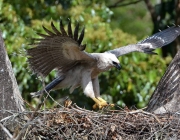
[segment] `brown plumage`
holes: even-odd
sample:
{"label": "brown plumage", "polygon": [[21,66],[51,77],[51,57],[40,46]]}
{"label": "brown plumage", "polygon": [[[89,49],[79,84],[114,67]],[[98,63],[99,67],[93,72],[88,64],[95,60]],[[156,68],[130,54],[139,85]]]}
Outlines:
{"label": "brown plumage", "polygon": [[[53,69],[57,68],[61,70],[62,72],[68,70],[79,63],[83,62],[81,61],[92,59],[92,58],[87,55],[87,54],[83,52],[85,48],[86,45],[81,45],[82,41],[84,37],[84,28],[83,28],[79,37],[78,39],[78,36],[79,24],[75,27],[74,34],[75,35],[73,35],[71,27],[71,23],[69,20],[68,29],[68,34],[64,29],[62,21],[60,21],[60,32],[54,25],[52,21],[51,23],[51,27],[53,31],[48,30],[47,28],[43,26],[43,28],[47,34],[48,35],[39,33],[37,34],[43,38],[39,39],[34,39],[34,41],[33,45],[36,45],[36,47],[27,50],[27,54],[29,57],[28,61],[33,71],[38,74],[42,76],[47,76]],[[84,60],[81,59],[83,58]]]}

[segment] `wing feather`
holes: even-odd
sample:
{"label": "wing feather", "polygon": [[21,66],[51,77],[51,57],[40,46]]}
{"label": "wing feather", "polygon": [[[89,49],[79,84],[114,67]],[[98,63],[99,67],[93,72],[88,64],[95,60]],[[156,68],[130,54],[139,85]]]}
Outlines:
{"label": "wing feather", "polygon": [[153,35],[152,36],[147,38],[137,44],[148,43],[152,43],[152,46],[155,50],[155,48],[159,48],[163,46],[167,45],[176,39],[178,35],[179,37],[180,33],[180,27],[178,26],[174,26],[170,27]]}
{"label": "wing feather", "polygon": [[49,35],[41,34],[42,33],[37,33],[38,35],[44,38],[51,37]]}
{"label": "wing feather", "polygon": [[166,29],[153,35],[136,44],[129,45],[112,50],[108,51],[109,52],[114,54],[118,57],[129,53],[137,51],[137,52],[141,52],[151,54],[156,54],[153,51],[156,49],[167,45],[176,39],[180,34],[180,27],[178,26],[173,26]]}
{"label": "wing feather", "polygon": [[69,37],[73,38],[73,35],[71,25],[71,21],[69,19],[68,28],[68,33]]}
{"label": "wing feather", "polygon": [[61,19],[60,21],[60,29],[63,36],[67,36],[67,34],[65,30]]}
{"label": "wing feather", "polygon": [[61,20],[60,23],[60,32],[54,25],[52,21],[51,23],[51,27],[53,31],[51,31],[45,27],[43,25],[43,29],[46,31],[47,35],[45,34],[38,33],[42,38],[38,39],[34,39],[33,45],[35,45],[35,47],[27,50],[28,59],[30,66],[33,71],[39,75],[46,77],[52,70],[56,68],[60,70],[61,72],[65,72],[73,67],[79,63],[85,62],[89,64],[90,63],[94,63],[95,59],[89,54],[83,51],[81,51],[85,49],[85,45],[81,45],[81,43],[84,37],[84,27],[83,29],[80,36],[78,40],[76,38],[78,38],[78,31],[79,27],[76,26],[75,30],[75,39],[73,38],[72,31],[70,23],[68,25],[68,35],[67,33],[64,29],[62,22]]}
{"label": "wing feather", "polygon": [[78,42],[80,45],[84,37],[84,34],[85,26],[82,30],[78,40]]}
{"label": "wing feather", "polygon": [[43,28],[46,32],[47,33],[51,36],[57,35],[55,34],[46,28],[47,27],[42,26]]}
{"label": "wing feather", "polygon": [[74,31],[74,40],[77,41],[78,37],[79,25],[79,23],[77,23],[77,24]]}
{"label": "wing feather", "polygon": [[53,23],[54,22],[51,22],[51,26],[53,30],[56,34],[57,35],[61,35],[61,34],[56,28]]}

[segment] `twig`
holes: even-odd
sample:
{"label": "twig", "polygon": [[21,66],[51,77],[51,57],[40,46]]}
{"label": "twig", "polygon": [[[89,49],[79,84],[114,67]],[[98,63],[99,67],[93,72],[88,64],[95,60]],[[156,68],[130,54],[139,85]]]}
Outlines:
{"label": "twig", "polygon": [[45,91],[49,98],[50,97],[51,99],[51,100],[61,107],[64,108],[64,106],[60,104],[52,98],[52,95],[51,97],[49,93],[49,91],[48,93],[45,89]]}
{"label": "twig", "polygon": [[35,109],[33,114],[31,116],[30,121],[33,120],[36,113],[41,107],[44,101],[42,103],[42,99],[43,95],[42,93],[39,98],[40,101]]}
{"label": "twig", "polygon": [[[26,136],[28,132],[30,126],[28,127],[27,128],[24,135],[24,139],[26,139]],[[18,140],[18,139],[17,138],[17,140]]]}
{"label": "twig", "polygon": [[158,123],[161,124],[161,122],[156,115],[153,114],[142,110],[135,110],[137,111],[128,112],[129,114],[142,113],[144,114],[153,116]]}
{"label": "twig", "polygon": [[137,126],[135,126],[132,124],[131,124],[128,122],[123,121],[116,119],[107,118],[103,118],[103,121],[108,121],[106,120],[110,121],[109,120],[117,121],[122,123],[127,124],[135,128]]}
{"label": "twig", "polygon": [[[140,139],[157,138],[160,133],[161,138],[167,137],[171,134],[175,134],[180,135],[179,129],[180,129],[179,121],[179,117],[177,113],[169,115],[169,114],[158,115],[140,110],[136,110],[132,111],[128,110],[116,110],[115,112],[108,110],[103,111],[102,114],[97,112],[87,110],[79,107],[77,105],[73,106],[70,106],[70,108],[57,108],[45,110],[36,110],[36,116],[31,120],[27,119],[22,121],[21,117],[25,116],[28,114],[32,116],[34,113],[34,111],[26,111],[17,113],[13,113],[11,110],[12,115],[5,118],[1,120],[5,128],[6,126],[3,121],[13,120],[20,124],[19,126],[20,130],[15,139],[15,140],[26,139],[32,139],[32,137],[36,139],[82,139],[86,138],[91,139],[119,139],[119,135],[123,139]],[[111,128],[112,124],[115,128]]]}
{"label": "twig", "polygon": [[126,6],[138,3],[138,2],[145,1],[143,0],[139,0],[135,1],[122,4],[118,4],[120,3],[124,1],[125,0],[119,0],[119,1],[112,5],[108,6],[110,8],[115,8],[119,7]]}
{"label": "twig", "polygon": [[158,130],[151,135],[148,139],[150,140],[155,134],[161,131],[165,128],[169,126],[171,124],[168,124],[164,126],[164,127],[159,130]]}
{"label": "twig", "polygon": [[0,120],[0,123],[11,118],[13,116],[11,115],[12,116],[8,116]]}
{"label": "twig", "polygon": [[[77,103],[75,103],[72,105],[79,110],[82,110],[84,112],[88,112],[92,114],[92,113],[95,114],[97,113],[98,114],[97,112],[87,110],[87,109],[80,108],[80,107],[75,104]],[[73,107],[71,108],[75,109]]]}
{"label": "twig", "polygon": [[2,129],[9,137],[11,140],[13,137],[13,136],[6,127],[3,126],[1,122],[0,125],[0,126]]}

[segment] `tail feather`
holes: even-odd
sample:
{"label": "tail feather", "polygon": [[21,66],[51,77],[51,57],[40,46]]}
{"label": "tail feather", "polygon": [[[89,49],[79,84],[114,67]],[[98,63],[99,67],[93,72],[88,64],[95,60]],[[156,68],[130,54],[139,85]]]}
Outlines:
{"label": "tail feather", "polygon": [[44,92],[49,92],[50,91],[59,84],[60,84],[60,82],[64,80],[65,76],[63,75],[55,79],[46,86],[45,89],[43,89],[39,91],[31,93],[29,94],[33,97],[36,97],[41,96],[39,95],[46,93]]}

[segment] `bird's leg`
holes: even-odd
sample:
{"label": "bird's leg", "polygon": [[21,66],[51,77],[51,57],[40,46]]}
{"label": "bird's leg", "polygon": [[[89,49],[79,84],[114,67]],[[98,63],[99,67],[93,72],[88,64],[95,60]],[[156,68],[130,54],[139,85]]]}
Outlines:
{"label": "bird's leg", "polygon": [[98,109],[102,109],[104,107],[109,106],[114,107],[114,104],[110,104],[106,101],[100,97],[95,98],[97,97],[93,98],[92,98],[95,102],[94,106],[93,104],[93,109],[100,108]]}
{"label": "bird's leg", "polygon": [[96,98],[102,102],[107,102],[105,100],[100,97],[98,97]]}
{"label": "bird's leg", "polygon": [[97,76],[95,79],[91,79],[91,71],[87,72],[89,71],[86,71],[82,74],[84,75],[82,79],[82,84],[83,90],[85,95],[93,99],[95,103],[96,104],[92,107],[95,109],[98,108],[100,109],[106,106],[109,106],[109,104],[104,100],[100,97],[99,90],[99,84]]}
{"label": "bird's leg", "polygon": [[107,102],[108,106],[114,107],[114,104],[111,104],[109,103],[105,100],[100,97],[98,97],[96,98],[102,102]]}
{"label": "bird's leg", "polygon": [[100,97],[100,96],[99,81],[97,76],[96,78],[92,79],[93,88],[95,96],[95,98],[91,98],[95,101],[95,104],[93,106],[94,109],[99,108],[100,109],[107,106],[112,106],[113,108],[114,104],[110,104],[106,101]]}
{"label": "bird's leg", "polygon": [[[93,105],[93,109],[100,108],[98,109],[102,109],[104,107],[108,106],[108,103],[104,100],[105,101],[99,100],[99,99],[95,97],[96,98],[91,98],[94,100],[95,104]],[[102,98],[101,97],[101,99],[102,99]]]}

